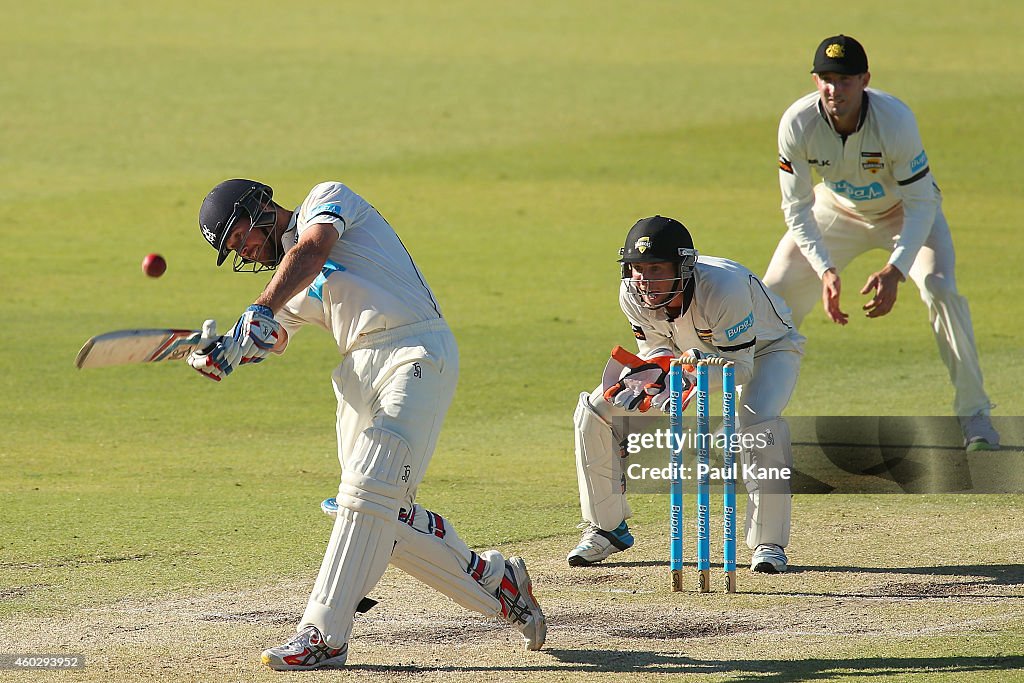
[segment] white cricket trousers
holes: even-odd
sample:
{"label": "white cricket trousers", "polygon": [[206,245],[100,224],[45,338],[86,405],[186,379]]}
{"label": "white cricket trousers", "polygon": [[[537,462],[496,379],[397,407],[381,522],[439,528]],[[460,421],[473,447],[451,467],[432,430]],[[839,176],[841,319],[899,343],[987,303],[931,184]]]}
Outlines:
{"label": "white cricket trousers", "polygon": [[[984,388],[968,303],[957,291],[955,279],[955,254],[949,227],[940,205],[930,233],[910,269],[909,278],[915,283],[926,306],[939,353],[946,366],[955,391],[953,410],[957,416],[970,416],[991,406]],[[815,187],[814,215],[828,251],[839,273],[857,256],[875,249],[892,252],[903,223],[902,203],[873,224],[836,203],[832,192],[821,183]],[[799,327],[803,319],[821,299],[821,282],[788,231],[780,241],[763,279],[764,284],[782,297],[791,308],[794,324]],[[852,290],[846,286],[847,298]]]}
{"label": "white cricket trousers", "polygon": [[338,495],[338,516],[299,630],[310,624],[318,627],[331,647],[340,648],[349,641],[356,604],[376,586],[389,562],[468,608],[494,618],[502,608],[495,594],[505,571],[504,558],[494,550],[478,555],[469,549],[446,519],[414,503],[415,493],[432,456],[445,414],[453,397],[458,377],[458,354],[455,340],[444,320],[424,321],[368,336],[345,357],[332,376],[338,402],[337,429],[341,478]]}

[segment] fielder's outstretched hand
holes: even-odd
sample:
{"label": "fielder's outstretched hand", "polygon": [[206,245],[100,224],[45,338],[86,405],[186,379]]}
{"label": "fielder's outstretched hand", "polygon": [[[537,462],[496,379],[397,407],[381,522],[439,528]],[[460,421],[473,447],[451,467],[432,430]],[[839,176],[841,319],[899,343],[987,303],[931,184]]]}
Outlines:
{"label": "fielder's outstretched hand", "polygon": [[833,269],[829,269],[824,272],[822,276],[822,301],[825,312],[829,319],[838,324],[843,325],[848,323],[848,315],[841,310],[840,306],[841,280],[837,272]]}
{"label": "fielder's outstretched hand", "polygon": [[897,297],[899,283],[903,281],[904,277],[900,271],[888,263],[883,269],[870,275],[860,294],[867,294],[873,291],[875,296],[862,308],[866,311],[867,317],[872,318],[884,316],[891,311],[895,304]]}

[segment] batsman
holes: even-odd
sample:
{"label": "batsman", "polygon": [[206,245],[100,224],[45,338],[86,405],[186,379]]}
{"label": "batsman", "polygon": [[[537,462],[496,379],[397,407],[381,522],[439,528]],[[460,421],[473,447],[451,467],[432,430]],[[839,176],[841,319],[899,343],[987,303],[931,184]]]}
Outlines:
{"label": "batsman", "polygon": [[[673,218],[655,216],[639,220],[629,231],[620,252],[621,277],[619,304],[637,340],[639,362],[628,363],[619,349],[607,363],[602,382],[594,391],[581,393],[575,413],[575,451],[582,515],[582,540],[566,557],[570,566],[588,566],[633,546],[634,540],[626,521],[631,515],[623,466],[625,434],[618,433],[614,418],[669,410],[668,360],[686,353],[698,357],[713,355],[733,360],[738,393],[737,436],[753,446],[739,453],[744,467],[793,467],[789,428],[781,415],[791,397],[797,381],[805,340],[793,325],[788,307],[747,268],[733,260],[699,255],[685,226]],[[751,570],[764,573],[786,572],[792,503],[787,482],[779,482],[766,494],[763,482],[747,479],[746,545],[752,550]],[[684,397],[696,379],[690,375],[684,377]],[[720,374],[714,380],[720,389]]]}
{"label": "batsman", "polygon": [[[294,211],[275,203],[270,186],[236,178],[216,185],[202,204],[199,221],[202,235],[217,251],[218,267],[234,251],[234,271],[275,271],[268,284],[228,334],[189,356],[190,365],[208,378],[221,382],[235,370],[284,352],[295,333],[306,324],[328,332],[336,341],[340,358],[331,376],[337,400],[337,436],[341,475],[334,526],[313,589],[293,638],[263,652],[262,663],[277,671],[343,667],[347,660],[354,613],[390,563],[467,608],[505,621],[520,632],[528,649],[539,650],[546,638],[546,623],[523,560],[491,550],[478,554],[467,547],[446,518],[415,503],[416,492],[433,453],[444,416],[453,397],[458,371],[458,349],[435,295],[394,230],[373,206],[340,182],[318,183]],[[278,423],[301,418],[305,407],[277,394],[263,397]],[[300,530],[297,542],[312,542],[307,530]]]}

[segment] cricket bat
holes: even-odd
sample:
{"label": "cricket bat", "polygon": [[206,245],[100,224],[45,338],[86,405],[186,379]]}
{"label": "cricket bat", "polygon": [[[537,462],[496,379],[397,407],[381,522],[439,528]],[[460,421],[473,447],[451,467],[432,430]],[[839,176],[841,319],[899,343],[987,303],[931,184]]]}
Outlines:
{"label": "cricket bat", "polygon": [[129,364],[158,362],[185,359],[194,349],[205,347],[217,338],[215,320],[206,320],[201,331],[185,329],[134,329],[114,331],[92,337],[84,345],[76,357],[75,366],[80,369],[106,367]]}

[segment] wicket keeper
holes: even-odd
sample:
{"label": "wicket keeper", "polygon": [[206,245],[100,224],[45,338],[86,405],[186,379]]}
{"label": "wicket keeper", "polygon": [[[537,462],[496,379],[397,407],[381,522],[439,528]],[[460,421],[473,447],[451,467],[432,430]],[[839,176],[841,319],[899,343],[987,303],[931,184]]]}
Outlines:
{"label": "wicket keeper", "polygon": [[[737,390],[737,436],[770,434],[773,438],[751,438],[743,440],[766,446],[743,450],[740,460],[757,468],[793,468],[789,427],[781,416],[795,388],[805,341],[793,325],[788,307],[746,267],[727,259],[698,255],[688,230],[677,220],[657,215],[639,220],[629,231],[620,252],[621,278],[618,303],[632,328],[641,358],[714,355],[734,361]],[[580,394],[574,417],[576,462],[583,523],[580,543],[566,556],[570,566],[588,566],[631,547],[634,541],[626,521],[631,516],[623,465],[625,434],[617,433],[612,419],[651,410],[669,411],[666,365],[654,362],[626,368],[610,359],[603,382],[594,391]],[[747,480],[746,544],[753,551],[751,570],[766,573],[785,572],[789,563],[784,549],[789,542],[791,507],[788,482],[779,482],[778,493],[762,494],[757,481]],[[721,376],[711,375],[720,389]]]}

